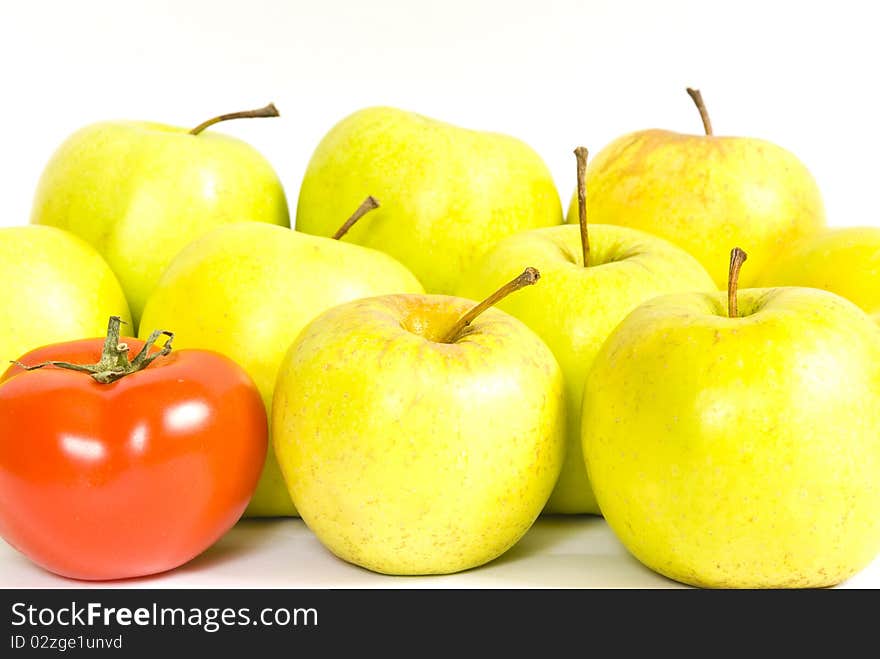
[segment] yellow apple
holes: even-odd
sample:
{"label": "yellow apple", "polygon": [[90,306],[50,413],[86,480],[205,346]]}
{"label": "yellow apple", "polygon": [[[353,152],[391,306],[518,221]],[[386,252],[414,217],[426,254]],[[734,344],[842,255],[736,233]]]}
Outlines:
{"label": "yellow apple", "polygon": [[880,227],[852,227],[831,229],[802,241],[790,249],[779,253],[767,266],[758,278],[758,286],[799,286],[819,288],[836,293],[850,300],[869,313],[880,314]]}
{"label": "yellow apple", "polygon": [[69,137],[52,156],[38,183],[31,218],[33,224],[50,225],[73,232],[94,246],[114,270],[127,297],[135,323],[139,322],[147,298],[167,265],[179,250],[204,232],[226,223],[252,221],[289,226],[287,202],[280,181],[268,161],[255,148],[238,139],[205,129],[216,121],[251,116],[278,116],[273,105],[259,110],[221,116],[192,129],[142,121],[107,121],[86,126]]}
{"label": "yellow apple", "polygon": [[712,280],[699,263],[683,250],[658,237],[629,228],[609,225],[590,225],[590,266],[584,267],[580,249],[580,234],[577,226],[561,226],[522,232],[500,242],[463,278],[457,294],[478,300],[509,277],[510,263],[532,263],[542,274],[541,286],[526,290],[499,303],[498,307],[521,320],[540,336],[554,352],[564,372],[567,409],[567,457],[557,485],[547,504],[546,513],[601,513],[587,478],[581,447],[581,404],[585,373],[606,338],[622,319],[640,303],[665,293],[715,290]]}
{"label": "yellow apple", "polygon": [[546,501],[559,472],[564,452],[564,407],[562,374],[551,352],[530,329],[504,312],[489,308],[461,334],[449,330],[474,302],[459,298],[435,295],[398,295],[364,299],[333,308],[311,322],[292,345],[280,369],[273,411],[275,449],[294,502],[303,518],[325,546],[341,558],[374,571],[391,574],[432,574],[456,572],[483,564],[505,552],[530,528]]}
{"label": "yellow apple", "polygon": [[103,336],[110,316],[118,316],[127,323],[131,320],[125,297],[119,283],[108,265],[92,247],[72,234],[50,227],[25,226],[0,228],[0,278],[4,282],[0,294],[0,370],[29,351],[53,343]]}
{"label": "yellow apple", "polygon": [[[608,335],[627,314],[642,302],[665,293],[716,290],[712,280],[699,263],[685,251],[662,239],[644,232],[620,226],[590,224],[588,231],[588,266],[584,268],[584,250],[581,231],[577,226],[566,225],[521,232],[500,241],[462,278],[457,294],[479,300],[507,279],[511,263],[530,263],[542,273],[541,286],[525,290],[498,303],[498,307],[521,320],[541,337],[555,354],[564,374],[567,411],[567,456],[558,482],[544,510],[550,513],[601,513],[587,478],[581,446],[581,408],[585,372]],[[586,162],[586,150],[581,147],[576,151],[583,167]]]}
{"label": "yellow apple", "polygon": [[[689,89],[701,110],[707,135],[689,135],[663,130],[644,130],[625,135],[613,141],[596,155],[587,170],[588,212],[591,223],[623,225],[647,231],[667,239],[694,255],[712,276],[718,287],[726,285],[726,257],[730,245],[739,244],[748,252],[752,265],[744,275],[743,285],[750,285],[763,266],[798,239],[818,233],[825,224],[825,211],[818,187],[810,172],[794,154],[770,142],[754,138],[717,136],[713,134],[699,93]],[[578,222],[575,194],[567,218],[570,223]]]}
{"label": "yellow apple", "polygon": [[732,295],[699,293],[658,297],[638,307],[613,331],[593,363],[585,385],[583,447],[589,475],[606,520],[623,544],[645,565],[673,579],[698,586],[757,588],[820,587],[838,584],[871,562],[880,548],[880,333],[866,313],[844,298],[815,288],[733,289]]}
{"label": "yellow apple", "polygon": [[409,268],[431,293],[452,293],[462,272],[499,239],[524,229],[562,224],[563,217],[558,193],[549,170],[538,154],[520,140],[505,135],[469,130],[390,107],[375,107],[357,111],[334,126],[317,147],[306,170],[297,205],[296,229],[310,233],[329,237],[337,226],[334,218],[341,217],[367,194],[376,194],[384,206],[349,232],[345,239],[389,253]]}
{"label": "yellow apple", "polygon": [[[288,348],[301,329],[319,313],[335,305],[361,297],[398,292],[422,293],[422,286],[403,265],[381,252],[264,223],[237,223],[213,230],[181,251],[159,281],[144,310],[141,335],[156,327],[173,327],[176,347],[213,349],[235,360],[251,375],[262,395],[268,411],[271,407],[277,371]],[[262,477],[246,514],[254,516],[296,515],[273,453],[270,449]]]}

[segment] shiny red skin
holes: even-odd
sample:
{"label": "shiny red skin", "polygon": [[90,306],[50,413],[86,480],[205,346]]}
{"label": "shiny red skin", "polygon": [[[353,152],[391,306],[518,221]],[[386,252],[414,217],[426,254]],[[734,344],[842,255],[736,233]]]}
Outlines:
{"label": "shiny red skin", "polygon": [[[98,384],[88,374],[52,367],[29,371],[13,366],[0,379],[0,535],[39,566],[63,576],[88,580],[110,580],[148,575],[178,567],[204,551],[238,521],[256,487],[267,452],[267,418],[260,395],[246,372],[226,356],[204,350],[179,350],[159,358],[142,371],[127,376],[111,384]],[[54,360],[85,364],[98,362],[104,339],[90,339],[46,346],[29,353],[18,360],[27,365]],[[144,343],[136,339],[124,339],[135,355]]]}

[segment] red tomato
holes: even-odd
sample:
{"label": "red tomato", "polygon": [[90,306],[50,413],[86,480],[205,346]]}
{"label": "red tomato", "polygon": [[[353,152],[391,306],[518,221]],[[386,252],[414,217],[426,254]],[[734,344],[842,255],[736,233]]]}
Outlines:
{"label": "red tomato", "polygon": [[[11,545],[47,570],[72,578],[98,580],[134,577],[173,569],[201,553],[237,522],[255,489],[267,451],[267,420],[261,397],[244,369],[220,354],[199,350],[180,350],[157,358],[145,368],[109,384],[100,384],[87,373],[52,367],[28,371],[14,365],[0,379],[0,533]],[[105,339],[90,339],[48,346],[29,353],[18,360],[27,365],[53,360],[84,364],[99,362]],[[124,339],[134,354],[145,344],[137,339]]]}

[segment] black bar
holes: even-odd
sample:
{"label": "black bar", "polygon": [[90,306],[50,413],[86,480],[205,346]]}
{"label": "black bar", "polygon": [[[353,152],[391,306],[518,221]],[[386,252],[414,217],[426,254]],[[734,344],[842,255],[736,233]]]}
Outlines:
{"label": "black bar", "polygon": [[867,591],[795,591],[501,590],[145,590],[80,588],[49,590],[2,590],[0,605],[6,633],[0,641],[0,657],[12,657],[31,652],[62,652],[61,642],[79,651],[82,645],[111,656],[135,656],[142,653],[183,651],[228,653],[311,650],[330,657],[354,646],[362,651],[431,655],[443,649],[468,657],[479,646],[497,657],[504,650],[520,656],[527,651],[539,658],[571,653],[600,655],[604,646],[614,656],[627,656],[639,647],[654,655],[661,650],[681,653],[699,647],[705,657],[737,647],[754,651],[777,647],[788,655],[797,646],[816,651],[824,645],[836,655],[855,646],[859,634],[873,632],[876,598]]}

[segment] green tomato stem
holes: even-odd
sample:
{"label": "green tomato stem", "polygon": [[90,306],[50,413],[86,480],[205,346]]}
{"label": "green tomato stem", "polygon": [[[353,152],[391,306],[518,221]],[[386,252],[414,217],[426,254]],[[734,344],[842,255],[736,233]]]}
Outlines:
{"label": "green tomato stem", "polygon": [[709,115],[706,107],[702,98],[700,90],[688,87],[686,90],[688,94],[694,102],[698,109],[700,114],[706,136],[713,136],[713,131]]}
{"label": "green tomato stem", "polygon": [[281,116],[273,102],[265,106],[265,107],[253,110],[243,111],[221,115],[210,119],[200,124],[188,132],[193,135],[199,134],[209,127],[217,123],[229,120],[244,118],[255,118],[276,117]]}
{"label": "green tomato stem", "polygon": [[333,235],[332,239],[338,240],[342,238],[356,222],[368,212],[379,207],[379,203],[373,196],[368,196],[354,212]]}
{"label": "green tomato stem", "polygon": [[747,257],[747,253],[738,247],[731,249],[728,282],[728,317],[733,318],[738,318],[738,307],[737,300],[738,282],[740,270]]}
{"label": "green tomato stem", "polygon": [[[161,330],[154,330],[134,359],[128,360],[129,346],[120,340],[120,327],[123,322],[119,316],[111,316],[109,320],[107,334],[105,339],[101,358],[98,363],[85,365],[59,361],[50,361],[32,365],[26,365],[18,361],[12,362],[28,372],[49,366],[81,372],[89,373],[94,380],[101,384],[110,384],[126,376],[144,369],[158,358],[168,355],[172,349],[173,333]],[[158,352],[150,352],[157,340],[163,335],[168,338]]]}
{"label": "green tomato stem", "polygon": [[538,270],[532,267],[527,267],[520,275],[497,290],[484,300],[472,308],[457,321],[443,339],[442,343],[454,343],[465,329],[475,319],[486,310],[510,294],[526,286],[535,284],[541,278]]}

